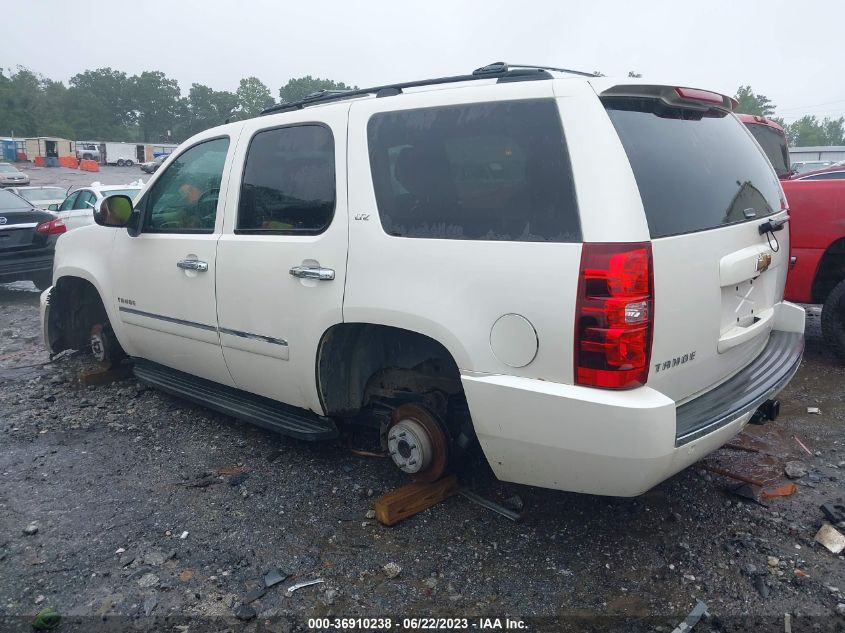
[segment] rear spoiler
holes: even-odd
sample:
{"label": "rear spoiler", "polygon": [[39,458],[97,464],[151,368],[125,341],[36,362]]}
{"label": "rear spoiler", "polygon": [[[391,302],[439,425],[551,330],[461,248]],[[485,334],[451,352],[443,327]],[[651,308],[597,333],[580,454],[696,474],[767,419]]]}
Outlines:
{"label": "rear spoiler", "polygon": [[616,85],[602,92],[599,96],[606,97],[645,97],[656,98],[671,106],[687,108],[704,111],[715,108],[731,112],[737,105],[737,101],[730,97],[713,92],[694,88],[659,85],[631,84],[627,85]]}

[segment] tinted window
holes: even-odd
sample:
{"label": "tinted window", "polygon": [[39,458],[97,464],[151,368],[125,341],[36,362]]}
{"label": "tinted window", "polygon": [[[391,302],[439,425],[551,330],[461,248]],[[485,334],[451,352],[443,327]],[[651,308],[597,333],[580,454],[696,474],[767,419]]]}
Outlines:
{"label": "tinted window", "polygon": [[783,132],[770,126],[759,124],[746,124],[749,130],[761,146],[764,152],[772,164],[776,172],[779,177],[784,177],[790,175],[790,163],[787,142]]}
{"label": "tinted window", "polygon": [[737,118],[715,109],[704,113],[664,105],[660,100],[648,98],[606,99],[605,105],[630,161],[639,188],[652,238],[700,231],[770,215],[780,209],[780,187],[771,166]]}
{"label": "tinted window", "polygon": [[252,140],[248,151],[241,189],[237,227],[238,232],[320,233],[330,224],[335,209],[335,163],[333,137],[329,129],[317,124],[260,131]]}
{"label": "tinted window", "polygon": [[814,175],[803,178],[800,180],[815,180],[838,179],[845,179],[845,171],[838,171],[836,172],[828,172]]}
{"label": "tinted window", "polygon": [[369,120],[368,133],[371,168],[379,214],[383,228],[389,235],[424,238],[565,242],[580,241],[580,228],[569,160],[556,105],[551,99],[442,107],[376,114]]}
{"label": "tinted window", "polygon": [[190,148],[177,157],[168,167],[152,188],[146,201],[146,218],[144,230],[148,232],[180,233],[212,233],[214,228],[222,173],[229,145],[228,137],[204,142]]}

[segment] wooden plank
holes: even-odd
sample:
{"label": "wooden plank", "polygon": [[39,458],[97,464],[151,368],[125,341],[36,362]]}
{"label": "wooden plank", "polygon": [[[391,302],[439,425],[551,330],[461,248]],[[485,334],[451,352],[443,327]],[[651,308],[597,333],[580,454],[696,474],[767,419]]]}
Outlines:
{"label": "wooden plank", "polygon": [[79,376],[80,383],[85,386],[98,385],[103,385],[129,378],[132,374],[131,366],[127,365],[120,365],[113,367],[102,365],[94,368],[83,370]]}
{"label": "wooden plank", "polygon": [[375,506],[376,518],[384,525],[391,526],[409,517],[417,514],[435,505],[456,494],[458,489],[458,484],[456,475],[451,475],[432,483],[413,482],[385,494],[376,499]]}

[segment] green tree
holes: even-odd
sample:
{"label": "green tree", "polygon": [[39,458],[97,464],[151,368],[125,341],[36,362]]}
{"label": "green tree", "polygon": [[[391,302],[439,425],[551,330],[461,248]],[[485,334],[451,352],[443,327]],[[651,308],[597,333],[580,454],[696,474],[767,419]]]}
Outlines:
{"label": "green tree", "polygon": [[765,116],[771,116],[775,111],[776,106],[765,95],[759,94],[755,94],[749,85],[738,87],[735,97],[738,103],[736,111],[740,113]]}
{"label": "green tree", "polygon": [[251,76],[241,80],[236,93],[238,100],[239,112],[242,118],[248,118],[258,116],[261,112],[275,103],[270,91],[268,87],[257,78]]}
{"label": "green tree", "polygon": [[796,147],[821,146],[826,144],[824,129],[814,115],[805,115],[787,126],[786,131],[789,144]]}
{"label": "green tree", "polygon": [[824,134],[826,145],[833,145],[840,146],[845,145],[845,117],[841,117],[836,119],[825,118],[821,124]]}
{"label": "green tree", "polygon": [[128,93],[131,103],[133,115],[137,119],[143,141],[148,142],[168,141],[172,139],[172,130],[177,124],[177,114],[181,92],[176,80],[167,78],[165,74],[159,71],[146,71],[130,78],[130,87]]}
{"label": "green tree", "polygon": [[357,89],[357,86],[349,86],[342,82],[337,82],[333,80],[314,78],[309,75],[304,77],[290,79],[286,85],[279,89],[279,94],[282,102],[291,102],[298,101],[309,95],[322,90],[348,90]]}
{"label": "green tree", "polygon": [[132,126],[135,122],[130,93],[131,87],[131,82],[126,73],[108,68],[100,68],[95,70],[88,70],[72,77],[69,83],[71,88],[75,88],[102,103],[102,108],[98,108],[99,113],[104,114],[107,118],[99,121],[106,129]]}

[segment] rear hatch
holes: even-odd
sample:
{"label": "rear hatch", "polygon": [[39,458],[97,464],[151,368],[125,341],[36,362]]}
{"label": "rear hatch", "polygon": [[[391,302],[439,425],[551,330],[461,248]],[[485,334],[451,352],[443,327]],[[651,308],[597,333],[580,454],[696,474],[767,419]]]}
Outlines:
{"label": "rear hatch", "polygon": [[628,156],[639,189],[652,240],[654,288],[654,333],[648,385],[681,403],[720,384],[751,362],[764,348],[774,323],[774,306],[782,300],[789,250],[787,229],[761,234],[760,226],[786,217],[785,202],[776,173],[748,131],[729,111],[729,100],[713,93],[656,86],[618,86],[602,93],[602,101]]}

